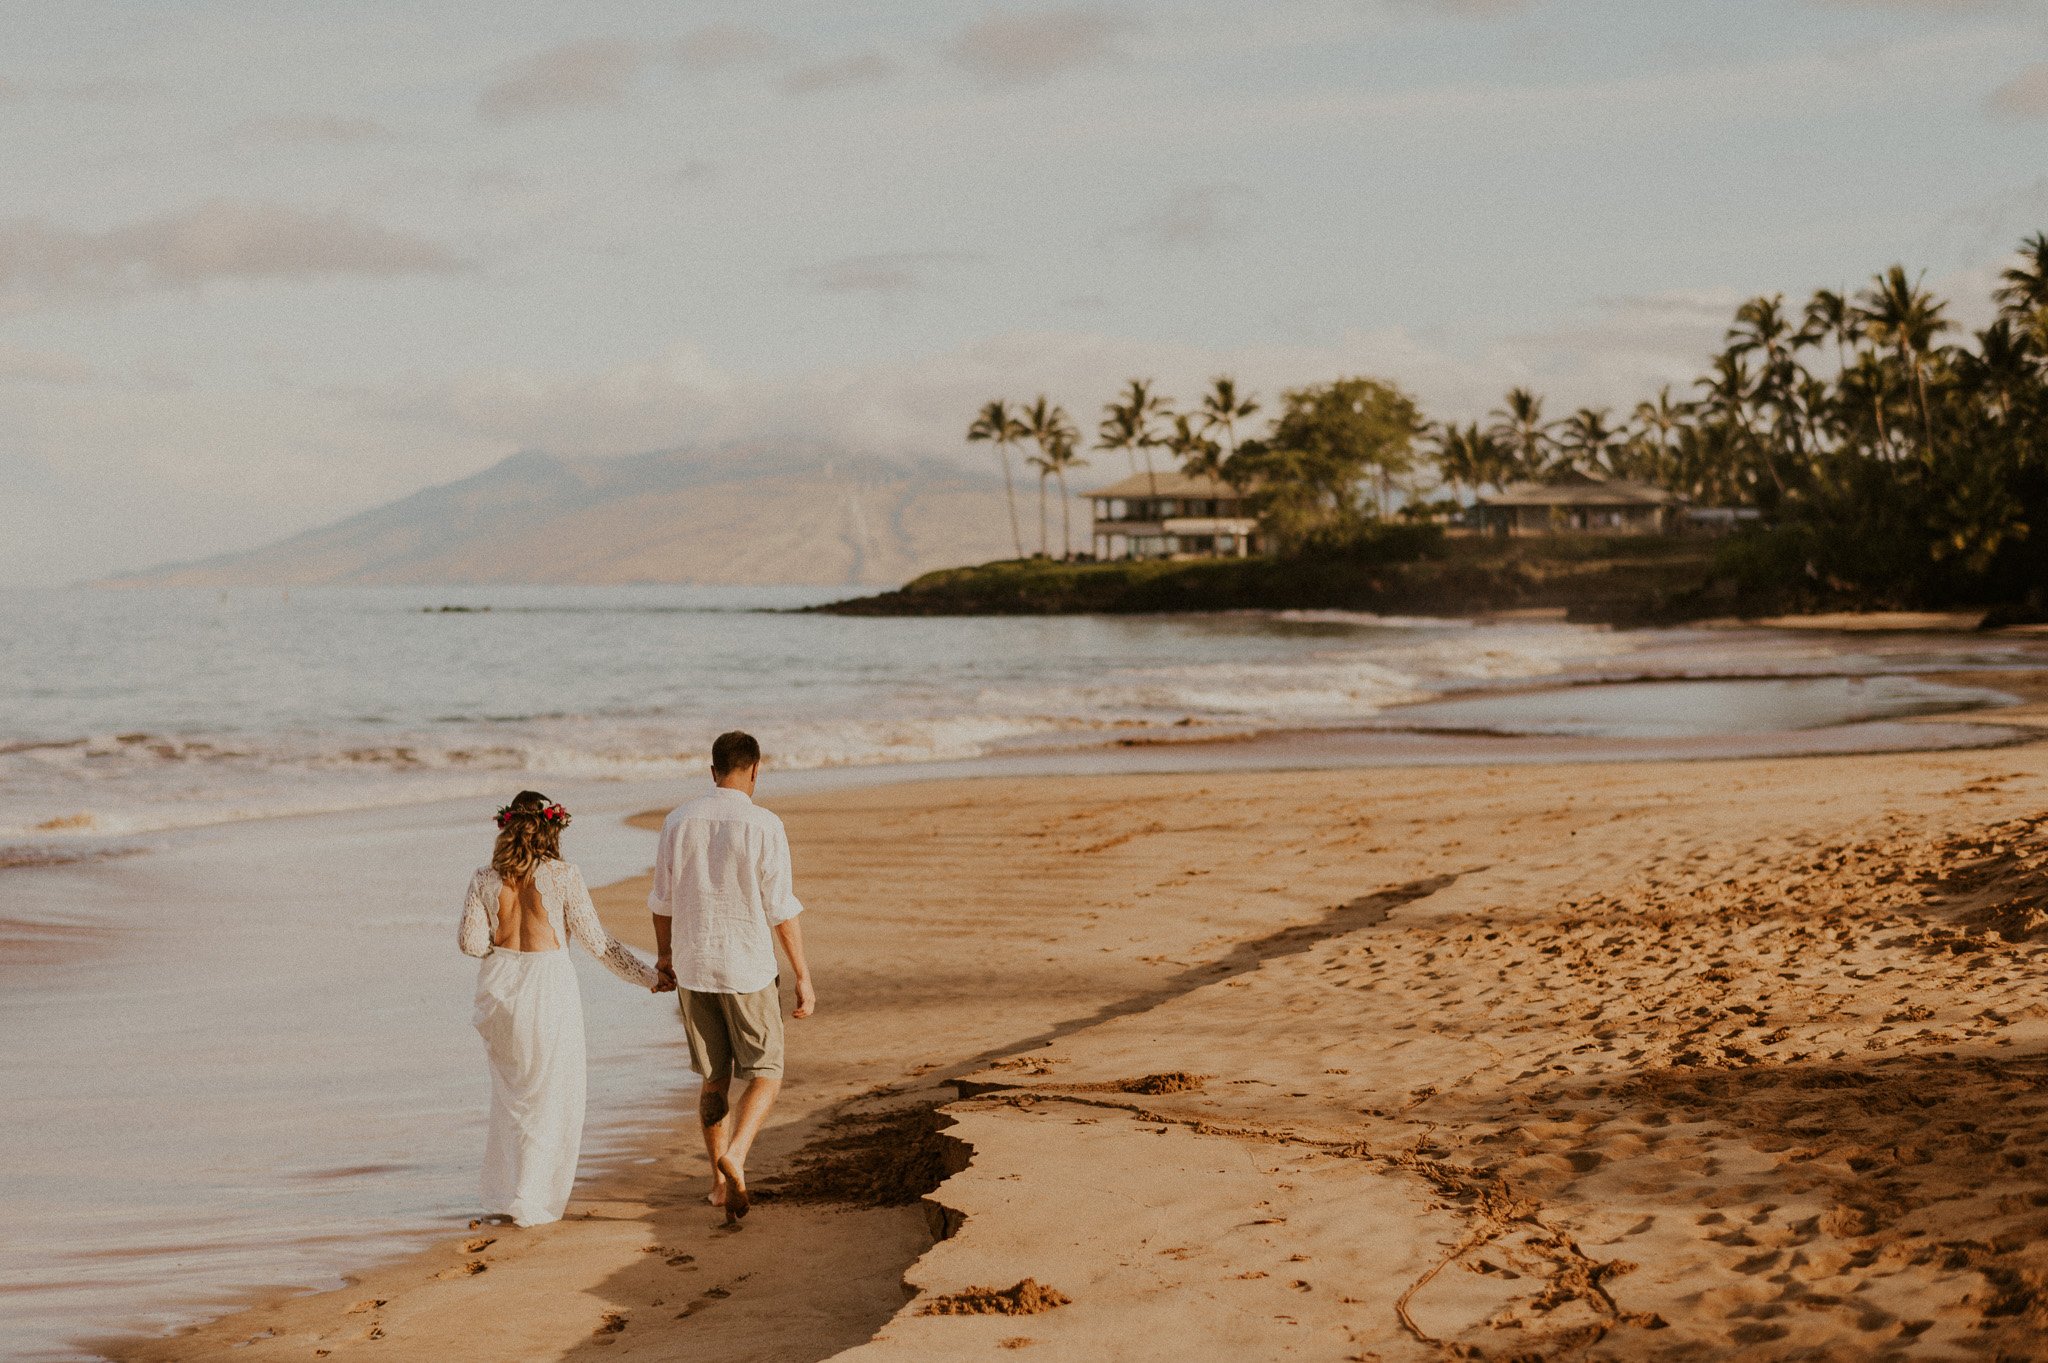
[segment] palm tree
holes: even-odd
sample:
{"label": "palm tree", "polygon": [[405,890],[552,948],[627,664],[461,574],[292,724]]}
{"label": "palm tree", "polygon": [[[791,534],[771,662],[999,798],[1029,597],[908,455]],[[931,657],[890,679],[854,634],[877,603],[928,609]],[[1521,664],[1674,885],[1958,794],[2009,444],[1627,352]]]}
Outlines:
{"label": "palm tree", "polygon": [[1024,556],[1015,500],[1014,485],[1008,447],[1024,437],[1024,428],[1011,411],[1005,399],[997,399],[986,404],[969,427],[966,438],[970,442],[990,442],[1001,456],[1015,556],[1021,560]]}
{"label": "palm tree", "polygon": [[1758,390],[1758,383],[1742,352],[1732,348],[1714,357],[1711,374],[1695,381],[1704,392],[1701,407],[1740,434],[1743,447],[1761,462],[1775,489],[1782,496],[1785,482],[1775,460],[1759,440],[1752,420],[1751,407]]}
{"label": "palm tree", "polygon": [[1783,295],[1777,295],[1750,299],[1740,306],[1726,336],[1733,353],[1744,354],[1762,351],[1766,370],[1775,366],[1795,346],[1795,333],[1783,309]]}
{"label": "palm tree", "polygon": [[1152,468],[1151,450],[1163,442],[1152,423],[1167,414],[1170,400],[1151,393],[1152,380],[1130,379],[1121,402],[1106,403],[1105,416],[1098,430],[1098,448],[1123,450],[1131,461],[1134,473],[1141,457],[1149,481],[1151,494],[1157,496],[1156,474]]}
{"label": "palm tree", "polygon": [[1687,404],[1673,400],[1670,385],[1662,385],[1655,399],[1639,402],[1634,413],[1635,424],[1644,438],[1653,440],[1656,453],[1656,470],[1652,480],[1664,484],[1674,470],[1675,462],[1672,447],[1672,433],[1682,424]]}
{"label": "palm tree", "polygon": [[1990,326],[1976,333],[1977,353],[1962,352],[1957,363],[1958,375],[1967,389],[1985,398],[1989,407],[2001,420],[2010,419],[2018,397],[2034,381],[2038,360],[2027,333],[2017,326],[2011,313],[1996,318]]}
{"label": "palm tree", "polygon": [[1475,492],[1485,486],[1499,487],[1509,474],[1512,458],[1495,437],[1475,422],[1463,427],[1448,422],[1436,427],[1433,432],[1439,471],[1451,487],[1454,499],[1462,504],[1464,491],[1468,488]]}
{"label": "palm tree", "polygon": [[2007,308],[2020,312],[2031,312],[2048,307],[2048,232],[2038,232],[2023,242],[2020,248],[2021,262],[2001,272],[2001,286],[1994,295],[1997,301]]}
{"label": "palm tree", "polygon": [[1040,453],[1026,462],[1039,471],[1041,554],[1049,553],[1046,525],[1046,479],[1056,471],[1049,461],[1051,448],[1062,440],[1070,444],[1079,437],[1071,418],[1062,407],[1052,403],[1041,393],[1022,413],[1021,421],[1022,433],[1037,445]]}
{"label": "palm tree", "polygon": [[2007,314],[2024,326],[2036,348],[2048,348],[2048,233],[2038,232],[2022,243],[2019,263],[2001,272],[2001,286],[1994,295]]}
{"label": "palm tree", "polygon": [[1806,306],[1804,314],[1804,329],[1816,342],[1823,338],[1832,338],[1836,345],[1839,372],[1849,368],[1848,352],[1863,336],[1861,319],[1845,293],[1823,289],[1817,290]]}
{"label": "palm tree", "polygon": [[1047,484],[1054,471],[1045,454],[1039,453],[1027,457],[1024,462],[1038,474],[1038,522],[1040,533],[1040,548],[1038,557],[1049,557]]}
{"label": "palm tree", "polygon": [[1563,435],[1559,442],[1574,467],[1584,466],[1582,471],[1596,474],[1608,471],[1608,463],[1612,448],[1619,433],[1609,422],[1610,412],[1605,408],[1581,408],[1562,423]]}
{"label": "palm tree", "polygon": [[1871,287],[1858,296],[1858,310],[1871,339],[1878,345],[1892,347],[1913,382],[1922,421],[1925,448],[1930,457],[1934,452],[1931,412],[1926,391],[1925,364],[1936,337],[1950,325],[1942,316],[1946,304],[1908,278],[1903,266],[1895,265],[1874,279]]}
{"label": "palm tree", "polygon": [[1221,478],[1224,465],[1223,447],[1207,437],[1202,426],[1206,424],[1200,416],[1176,413],[1172,420],[1172,428],[1160,442],[1176,458],[1183,473],[1191,477]]}
{"label": "palm tree", "polygon": [[1754,430],[1750,416],[1750,405],[1756,390],[1755,378],[1742,355],[1734,351],[1726,351],[1714,357],[1711,374],[1696,380],[1696,385],[1704,390],[1702,406],[1733,423],[1747,438],[1754,439]]}
{"label": "palm tree", "polygon": [[1202,398],[1200,417],[1203,431],[1222,428],[1227,443],[1226,460],[1236,452],[1235,424],[1257,413],[1260,409],[1258,402],[1248,394],[1239,395],[1233,376],[1221,375],[1212,378],[1210,390]]}
{"label": "palm tree", "polygon": [[1070,561],[1073,557],[1070,532],[1071,500],[1066,481],[1066,474],[1069,470],[1087,466],[1088,461],[1080,457],[1078,451],[1078,433],[1070,423],[1050,440],[1036,461],[1055,478],[1061,494],[1063,558]]}
{"label": "palm tree", "polygon": [[1525,388],[1517,387],[1505,394],[1503,406],[1489,414],[1492,421],[1490,432],[1512,454],[1518,476],[1532,479],[1542,477],[1550,462],[1552,424],[1542,420],[1542,398]]}

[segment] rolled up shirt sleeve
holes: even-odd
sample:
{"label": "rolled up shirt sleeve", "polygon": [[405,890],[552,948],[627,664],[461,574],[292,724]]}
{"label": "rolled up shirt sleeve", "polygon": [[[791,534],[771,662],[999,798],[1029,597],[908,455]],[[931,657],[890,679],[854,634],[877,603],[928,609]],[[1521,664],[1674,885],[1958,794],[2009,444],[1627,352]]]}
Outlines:
{"label": "rolled up shirt sleeve", "polygon": [[648,908],[654,916],[673,917],[672,890],[674,875],[673,833],[671,827],[665,824],[657,848],[657,853],[648,896]]}
{"label": "rolled up shirt sleeve", "polygon": [[767,845],[764,849],[761,882],[763,910],[770,926],[790,920],[803,912],[803,906],[794,893],[792,860],[787,835],[778,820],[768,831]]}

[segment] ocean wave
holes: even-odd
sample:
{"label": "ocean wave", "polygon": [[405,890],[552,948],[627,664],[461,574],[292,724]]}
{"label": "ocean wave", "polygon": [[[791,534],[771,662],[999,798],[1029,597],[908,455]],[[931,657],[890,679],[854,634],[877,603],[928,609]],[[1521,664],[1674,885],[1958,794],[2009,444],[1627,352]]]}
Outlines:
{"label": "ocean wave", "polygon": [[[1604,630],[1568,626],[1405,629],[1400,621],[1369,617],[1393,632],[1365,643],[1221,637],[1218,658],[1189,657],[1209,636],[1193,632],[1167,659],[1093,669],[1055,656],[1004,665],[1023,677],[971,687],[950,686],[942,672],[891,669],[842,680],[820,665],[791,678],[771,698],[734,706],[731,694],[708,696],[704,708],[729,709],[763,736],[777,766],[797,770],[973,759],[997,753],[1069,747],[1200,723],[1220,732],[1362,724],[1391,709],[1466,687],[1550,675],[1596,663],[1624,646]],[[507,781],[661,779],[701,772],[712,725],[677,699],[632,701],[585,692],[586,708],[436,701],[410,722],[356,709],[359,719],[244,732],[124,731],[17,738],[0,751],[0,803],[15,817],[0,826],[0,838],[69,843],[256,818],[364,809],[497,793]],[[667,683],[647,688],[649,698],[689,694]]]}
{"label": "ocean wave", "polygon": [[1271,612],[1269,618],[1291,623],[1348,625],[1364,629],[1403,629],[1462,630],[1476,627],[1476,621],[1455,618],[1388,615],[1366,612],[1331,609],[1301,609]]}

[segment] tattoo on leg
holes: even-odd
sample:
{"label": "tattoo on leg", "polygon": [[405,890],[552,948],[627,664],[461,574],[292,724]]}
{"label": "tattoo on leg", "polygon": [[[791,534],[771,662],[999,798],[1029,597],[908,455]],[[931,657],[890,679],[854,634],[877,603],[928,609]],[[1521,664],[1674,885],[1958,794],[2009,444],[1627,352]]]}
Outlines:
{"label": "tattoo on leg", "polygon": [[708,1127],[717,1125],[724,1120],[728,1112],[728,1105],[725,1092],[707,1092],[700,1096],[700,1117],[703,1126]]}

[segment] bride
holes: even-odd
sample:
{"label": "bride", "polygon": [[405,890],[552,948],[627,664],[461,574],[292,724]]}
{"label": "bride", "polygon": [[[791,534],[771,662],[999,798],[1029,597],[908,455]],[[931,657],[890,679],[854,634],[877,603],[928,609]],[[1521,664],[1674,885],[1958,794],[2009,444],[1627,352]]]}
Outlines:
{"label": "bride", "polygon": [[459,932],[460,950],[480,961],[473,1023],[485,1041],[492,1078],[492,1111],[483,1165],[482,1192],[485,1211],[525,1227],[559,1220],[573,1185],[585,1112],[586,1074],[584,1023],[578,982],[563,942],[572,937],[624,980],[659,992],[676,987],[609,935],[599,920],[578,868],[560,859],[558,839],[571,818],[566,809],[534,791],[522,791],[495,816],[499,830],[490,865],[477,871],[469,886]]}

